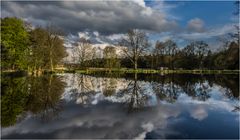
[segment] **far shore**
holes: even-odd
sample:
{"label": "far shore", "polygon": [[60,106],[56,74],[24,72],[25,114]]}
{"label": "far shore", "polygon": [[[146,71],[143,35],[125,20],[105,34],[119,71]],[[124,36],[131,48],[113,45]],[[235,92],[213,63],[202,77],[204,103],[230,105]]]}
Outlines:
{"label": "far shore", "polygon": [[[108,68],[86,68],[84,69],[57,69],[53,71],[45,70],[44,69],[43,73],[77,73],[88,74],[92,74],[100,72],[107,73],[130,73],[149,74],[239,74],[240,72],[240,70],[202,70],[198,69],[194,70],[179,70],[181,69],[173,70],[165,70],[147,69],[142,69],[140,68],[136,70],[128,68],[119,68],[121,69],[115,68],[110,69]],[[1,70],[1,73],[4,74],[19,73],[17,72],[27,73],[31,75],[31,73],[27,71],[8,70]]]}

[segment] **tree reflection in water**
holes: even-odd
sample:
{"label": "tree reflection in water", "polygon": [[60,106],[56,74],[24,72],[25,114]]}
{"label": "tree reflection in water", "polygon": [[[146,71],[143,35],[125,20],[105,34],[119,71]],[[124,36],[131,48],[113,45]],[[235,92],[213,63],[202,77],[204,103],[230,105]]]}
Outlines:
{"label": "tree reflection in water", "polygon": [[75,100],[78,103],[84,104],[86,105],[90,103],[91,101],[90,96],[94,96],[92,95],[96,94],[95,89],[93,87],[94,85],[93,80],[95,79],[91,78],[87,78],[89,77],[84,75],[79,74],[75,74],[70,78],[71,80],[71,85],[70,83],[71,89],[70,91],[69,91],[71,95],[71,98]]}
{"label": "tree reflection in water", "polygon": [[48,121],[54,119],[58,113],[61,109],[62,103],[60,99],[65,87],[65,83],[58,76],[50,75],[44,75],[46,76],[34,77],[12,77],[10,76],[2,77],[1,85],[2,85],[1,103],[2,107],[1,112],[1,118],[2,126],[5,127],[16,124],[15,123],[19,120],[23,119],[28,113],[32,113],[35,117],[40,117],[42,121]]}
{"label": "tree reflection in water", "polygon": [[58,114],[62,108],[62,106],[63,102],[60,100],[61,96],[64,91],[64,89],[65,83],[61,81],[60,77],[59,77],[51,75],[50,76],[32,77],[29,78],[30,85],[29,91],[30,93],[29,98],[27,104],[27,110],[28,110],[35,114],[39,114],[36,116],[39,117],[44,121],[48,121],[55,118]]}
{"label": "tree reflection in water", "polygon": [[126,103],[128,104],[128,112],[131,112],[137,109],[139,109],[145,106],[146,102],[148,98],[148,96],[146,94],[146,88],[144,86],[140,86],[140,84],[138,80],[137,73],[135,73],[134,76],[134,80],[129,82],[127,87],[118,93],[120,95],[124,96],[124,94],[130,94],[130,99],[128,99]]}
{"label": "tree reflection in water", "polygon": [[111,79],[104,79],[103,84],[104,85],[105,85],[103,88],[103,92],[104,96],[111,96],[115,94],[116,93],[117,83],[117,79],[113,78],[109,78]]}
{"label": "tree reflection in water", "polygon": [[[178,98],[181,94],[185,94],[193,99],[193,100],[206,101],[211,97],[210,94],[212,92],[213,86],[218,87],[222,90],[224,90],[223,94],[231,100],[235,100],[239,101],[239,89],[238,85],[239,81],[237,80],[238,75],[194,75],[188,74],[176,75],[178,74],[170,75],[144,75],[135,73],[130,75],[124,75],[123,77],[127,78],[127,82],[119,77],[120,79],[117,80],[118,82],[107,82],[101,86],[105,89],[103,92],[105,96],[122,97],[127,95],[131,97],[124,102],[129,105],[129,111],[132,111],[147,106],[147,103],[151,98],[152,94],[157,96],[158,98],[157,102],[164,101],[171,103],[174,103]],[[120,83],[119,81],[122,81],[128,85],[124,88],[117,90],[113,87],[119,87],[115,85]],[[112,74],[111,75],[105,74],[101,75],[101,74],[97,76],[101,76],[109,78],[109,79],[105,81],[112,81],[112,79],[116,80]],[[238,110],[239,106],[236,106],[234,111]],[[152,92],[151,96],[148,91],[149,91]],[[107,91],[111,94],[107,94],[106,90]],[[87,78],[93,78],[92,76]]]}
{"label": "tree reflection in water", "polygon": [[181,92],[180,86],[179,88],[174,82],[174,76],[171,76],[170,78],[166,80],[165,77],[161,77],[163,78],[158,82],[152,82],[152,86],[153,90],[156,94],[158,96],[159,100],[166,100],[167,102],[174,103],[177,99],[179,95]]}
{"label": "tree reflection in water", "polygon": [[[104,100],[104,98],[112,102],[121,102],[127,104],[129,112],[148,106],[149,100],[151,100],[153,95],[157,97],[157,102],[164,101],[171,103],[175,102],[181,94],[185,94],[190,97],[194,100],[205,101],[210,98],[210,93],[212,89],[213,85],[218,85],[230,92],[224,94],[229,97],[229,95],[235,99],[234,95],[229,87],[225,86],[222,86],[222,84],[215,81],[220,76],[214,77],[210,77],[202,75],[163,75],[165,76],[157,75],[152,76],[148,75],[143,75],[135,73],[136,74],[126,75],[124,76],[126,79],[119,77],[114,77],[114,74],[108,75],[98,75],[98,77],[94,77],[86,75],[73,75],[79,77],[74,81],[78,83],[78,86],[74,87],[72,91],[77,93],[72,95],[79,103],[88,104],[96,104],[95,101]],[[237,82],[232,82],[235,86],[231,85],[233,89],[236,87]]]}
{"label": "tree reflection in water", "polygon": [[[63,107],[67,97],[74,102],[85,106],[94,105],[104,100],[114,103],[121,103],[127,105],[127,112],[133,112],[150,106],[155,103],[160,104],[161,102],[174,103],[183,95],[191,98],[194,100],[198,100],[204,102],[211,98],[211,90],[216,87],[219,88],[225,97],[236,102],[232,111],[239,111],[239,104],[238,106],[239,98],[238,75],[234,76],[230,75],[212,75],[208,76],[200,75],[143,75],[135,73],[130,75],[117,75],[116,78],[113,74],[109,75],[99,75],[95,74],[94,77],[88,75],[74,74],[65,74],[62,76],[48,75],[37,77],[11,77],[7,76],[2,77],[1,86],[2,84],[2,92],[1,96],[2,110],[1,109],[2,117],[2,126],[6,127],[14,124],[22,119],[30,113],[37,118],[39,118],[43,121],[48,121],[56,118]],[[65,81],[68,85],[66,87]]]}
{"label": "tree reflection in water", "polygon": [[29,94],[27,91],[27,86],[26,81],[27,83],[27,78],[25,77],[21,77],[11,78],[13,77],[4,78],[2,75],[1,84],[1,126],[5,127],[8,126],[13,125],[15,124],[17,120],[17,116],[22,113],[25,109]]}

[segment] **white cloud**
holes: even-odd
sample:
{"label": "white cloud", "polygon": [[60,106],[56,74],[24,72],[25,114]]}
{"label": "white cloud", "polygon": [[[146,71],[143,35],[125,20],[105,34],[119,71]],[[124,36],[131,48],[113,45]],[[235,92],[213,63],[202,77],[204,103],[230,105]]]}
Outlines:
{"label": "white cloud", "polygon": [[78,34],[79,38],[81,38],[90,39],[89,32],[79,32]]}
{"label": "white cloud", "polygon": [[132,0],[133,2],[138,4],[139,5],[143,7],[146,7],[144,0]]}
{"label": "white cloud", "polygon": [[162,0],[158,0],[156,1],[151,1],[150,5],[149,5],[152,9],[165,13],[165,17],[169,19],[178,20],[182,19],[180,18],[182,17],[176,16],[170,12],[172,11],[172,10],[178,7],[183,5],[184,3],[185,2],[171,3],[166,3],[166,2]]}
{"label": "white cloud", "polygon": [[233,25],[234,24],[226,24],[226,25],[219,27],[214,27],[203,32],[196,32],[188,33],[186,32],[180,33],[176,36],[187,40],[193,40],[204,39],[208,39],[214,37],[216,37],[228,34],[229,33],[231,33],[235,31],[235,29]]}
{"label": "white cloud", "polygon": [[203,32],[204,30],[204,26],[205,24],[203,20],[199,18],[195,18],[188,21],[187,29],[193,32]]}
{"label": "white cloud", "polygon": [[125,35],[123,34],[113,34],[105,37],[107,37],[107,38],[113,41],[115,40],[119,40]]}
{"label": "white cloud", "polygon": [[142,128],[145,130],[140,134],[138,134],[140,135],[135,138],[133,138],[137,140],[142,139],[143,140],[148,132],[150,132],[154,129],[154,125],[152,123],[148,122],[148,123],[142,125]]}
{"label": "white cloud", "polygon": [[98,37],[99,35],[100,34],[96,31],[94,31],[93,34]]}
{"label": "white cloud", "polygon": [[195,119],[199,120],[200,121],[204,119],[208,116],[208,114],[204,106],[198,105],[200,106],[194,107],[190,110],[190,112],[191,116]]}

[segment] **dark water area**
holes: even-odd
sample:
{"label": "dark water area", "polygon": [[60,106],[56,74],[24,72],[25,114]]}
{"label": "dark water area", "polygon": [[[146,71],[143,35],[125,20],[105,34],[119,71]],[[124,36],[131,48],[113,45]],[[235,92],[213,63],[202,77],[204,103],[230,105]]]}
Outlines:
{"label": "dark water area", "polygon": [[197,139],[239,139],[239,113],[240,109],[239,100],[239,75],[204,75],[182,74],[161,75],[157,74],[96,74],[92,75],[74,74],[69,74],[65,74],[49,75],[45,75],[37,77],[14,75],[1,76],[1,138],[12,139],[34,139],[49,138],[53,139],[64,138],[69,139],[73,138],[78,139],[105,139],[109,138],[126,139],[175,139],[179,138],[184,139],[190,138]]}

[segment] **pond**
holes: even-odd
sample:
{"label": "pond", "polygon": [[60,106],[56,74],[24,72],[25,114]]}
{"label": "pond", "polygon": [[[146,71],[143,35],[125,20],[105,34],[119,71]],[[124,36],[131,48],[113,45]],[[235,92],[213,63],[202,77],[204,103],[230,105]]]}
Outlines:
{"label": "pond", "polygon": [[1,128],[2,138],[9,138],[13,139],[20,138],[72,138],[81,139],[94,138],[99,139],[103,138],[136,139],[165,138],[169,139],[180,138],[213,138],[218,139],[223,138],[228,139],[232,138],[239,139],[239,75],[201,75],[181,74],[167,75],[153,74],[149,75],[145,74],[101,74],[87,75],[64,73],[66,74],[44,75],[39,77],[23,76],[2,76],[1,85],[2,90],[1,95]]}

